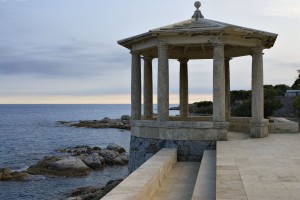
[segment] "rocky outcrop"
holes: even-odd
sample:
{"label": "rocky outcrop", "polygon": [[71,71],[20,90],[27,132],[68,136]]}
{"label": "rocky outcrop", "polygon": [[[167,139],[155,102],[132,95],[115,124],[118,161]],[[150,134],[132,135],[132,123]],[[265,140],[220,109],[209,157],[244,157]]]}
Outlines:
{"label": "rocky outcrop", "polygon": [[15,172],[13,171],[9,168],[0,168],[0,181],[21,181],[25,180],[28,174],[23,172]]}
{"label": "rocky outcrop", "polygon": [[107,148],[101,149],[100,147],[78,146],[61,149],[57,150],[68,155],[52,157],[46,157],[40,161],[36,164],[29,167],[26,172],[33,174],[43,175],[66,176],[79,176],[86,175],[93,170],[98,170],[106,166],[113,165],[126,165],[129,160],[124,148],[118,145],[114,144],[108,144]]}
{"label": "rocky outcrop", "polygon": [[118,179],[116,180],[112,180],[108,182],[107,182],[106,186],[103,187],[91,186],[79,188],[75,190],[65,198],[63,199],[66,200],[85,200],[100,199],[104,196],[119,184],[124,179]]}
{"label": "rocky outcrop", "polygon": [[96,128],[110,128],[125,129],[129,130],[130,128],[130,116],[126,115],[124,115],[119,119],[111,119],[107,117],[104,118],[100,120],[85,120],[77,122],[73,122],[59,121],[59,123],[69,126],[74,127]]}
{"label": "rocky outcrop", "polygon": [[105,159],[97,153],[93,153],[87,156],[82,159],[85,164],[89,167],[95,170],[98,169],[102,168],[103,167],[105,163]]}
{"label": "rocky outcrop", "polygon": [[107,147],[108,150],[111,150],[116,151],[120,153],[126,152],[124,151],[126,150],[122,147],[116,144],[109,144]]}
{"label": "rocky outcrop", "polygon": [[78,176],[87,175],[91,170],[82,160],[77,157],[73,156],[60,156],[58,157],[46,157],[42,160],[37,163],[37,164],[30,166],[27,170],[28,173],[36,175],[44,175],[65,176]]}

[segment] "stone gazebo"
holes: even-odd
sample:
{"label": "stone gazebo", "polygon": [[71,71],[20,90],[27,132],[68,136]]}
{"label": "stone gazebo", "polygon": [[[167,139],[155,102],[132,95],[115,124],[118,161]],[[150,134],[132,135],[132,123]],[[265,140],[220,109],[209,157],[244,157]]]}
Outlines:
{"label": "stone gazebo", "polygon": [[[209,148],[215,148],[215,141],[222,140],[227,140],[227,134],[230,120],[230,84],[229,61],[235,57],[252,55],[252,117],[248,120],[251,137],[266,137],[268,133],[268,120],[264,119],[263,82],[263,49],[271,48],[277,38],[277,34],[252,29],[215,21],[204,18],[199,8],[201,5],[199,1],[195,3],[196,10],[191,19],[148,31],[148,32],[118,41],[119,44],[131,50],[132,59],[131,78],[131,122],[132,130],[130,155],[131,155],[129,168],[133,170],[141,164],[156,151],[163,147],[174,146],[178,147],[179,160],[194,160],[201,159],[203,150]],[[188,112],[188,61],[192,59],[213,59],[213,117],[189,117]],[[177,59],[180,64],[180,117],[169,117],[169,59]],[[152,62],[153,58],[158,58],[157,118],[153,116]],[[142,116],[141,95],[141,59],[144,60],[144,109]]]}

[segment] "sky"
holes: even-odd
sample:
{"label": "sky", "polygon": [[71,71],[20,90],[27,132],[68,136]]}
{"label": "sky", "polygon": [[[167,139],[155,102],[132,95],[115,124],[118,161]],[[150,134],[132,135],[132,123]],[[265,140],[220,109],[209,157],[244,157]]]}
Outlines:
{"label": "sky", "polygon": [[[108,1],[100,0],[0,0],[0,104],[95,104],[130,103],[130,79],[131,57],[129,50],[117,44],[118,40],[146,32],[151,29],[190,19],[194,12],[194,0],[154,0],[150,1],[140,0],[112,0]],[[297,71],[300,67],[300,0],[239,0],[201,0],[202,5],[200,9],[205,18],[275,33],[278,37],[273,48],[264,50],[264,84],[283,84],[292,85],[298,75]],[[189,65],[189,102],[212,100],[212,60],[190,60]],[[251,56],[235,58],[230,62],[231,78],[231,90],[247,90],[251,88]],[[175,60],[169,60],[170,74],[170,103],[175,104],[179,103],[179,63]],[[157,58],[153,60],[154,93],[154,103],[156,103],[157,73]]]}

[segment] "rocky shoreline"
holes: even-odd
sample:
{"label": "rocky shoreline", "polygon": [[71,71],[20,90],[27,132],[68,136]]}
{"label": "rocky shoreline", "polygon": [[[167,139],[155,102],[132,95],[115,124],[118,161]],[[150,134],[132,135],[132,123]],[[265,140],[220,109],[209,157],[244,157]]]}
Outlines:
{"label": "rocky shoreline", "polygon": [[[100,170],[106,167],[117,165],[127,165],[129,158],[124,148],[116,144],[109,144],[106,148],[83,146],[70,147],[56,150],[62,154],[58,156],[47,156],[33,165],[32,165],[26,170],[19,172],[14,171],[9,168],[0,168],[0,181],[28,181],[28,175],[44,175],[54,177],[72,177],[88,175],[92,170]],[[109,181],[104,187],[92,186],[77,189],[63,198],[69,200],[75,199],[79,200],[100,199],[122,181],[123,179]]]}
{"label": "rocky shoreline", "polygon": [[126,153],[124,148],[118,145],[114,144],[110,144],[105,148],[101,149],[100,147],[96,147],[82,146],[71,147],[57,150],[62,153],[66,153],[67,155],[49,157],[45,157],[37,163],[29,167],[25,172],[34,175],[40,175],[63,176],[67,177],[74,176],[83,176],[89,174],[93,170],[98,170],[104,167],[112,165],[126,165],[128,162],[128,156]]}
{"label": "rocky shoreline", "polygon": [[111,119],[107,117],[104,118],[100,120],[83,120],[74,122],[62,121],[58,121],[58,123],[72,127],[76,127],[78,128],[82,127],[89,128],[113,128],[130,130],[130,116],[128,115],[124,115],[120,117],[122,118],[116,119]]}
{"label": "rocky shoreline", "polygon": [[61,200],[98,200],[100,199],[108,193],[120,183],[124,180],[123,177],[122,179],[112,180],[108,181],[104,187],[98,186],[90,186],[86,187],[78,188],[70,193],[71,194],[67,194],[65,198],[64,196]]}

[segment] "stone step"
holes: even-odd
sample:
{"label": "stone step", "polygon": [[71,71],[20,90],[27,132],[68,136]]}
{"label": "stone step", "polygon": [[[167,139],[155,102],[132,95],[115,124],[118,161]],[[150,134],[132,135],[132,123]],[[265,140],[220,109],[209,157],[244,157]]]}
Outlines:
{"label": "stone step", "polygon": [[192,196],[191,200],[215,200],[216,198],[216,151],[214,150],[205,150],[202,159],[199,171],[197,177]]}
{"label": "stone step", "polygon": [[191,200],[195,183],[196,182],[197,174],[199,170],[199,167],[200,163],[198,162],[177,162],[167,176],[165,180],[164,180],[152,199],[153,200]]}

